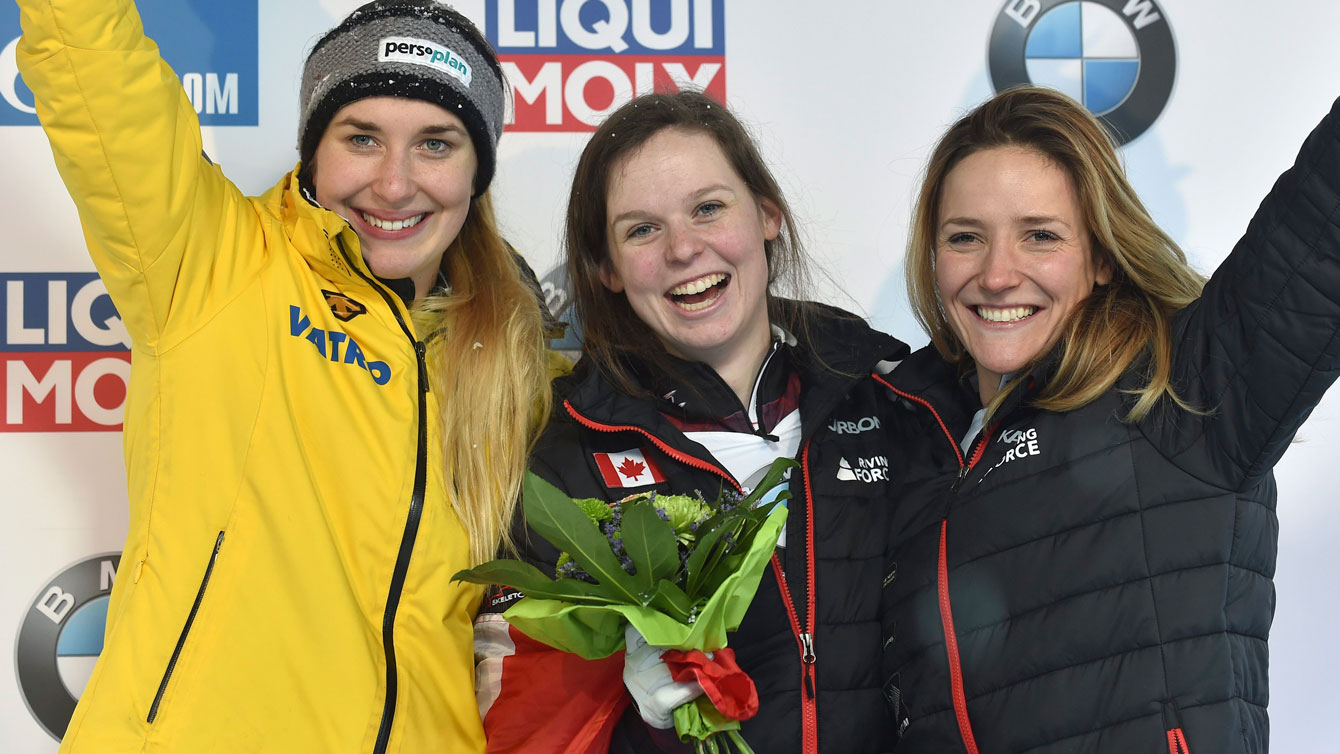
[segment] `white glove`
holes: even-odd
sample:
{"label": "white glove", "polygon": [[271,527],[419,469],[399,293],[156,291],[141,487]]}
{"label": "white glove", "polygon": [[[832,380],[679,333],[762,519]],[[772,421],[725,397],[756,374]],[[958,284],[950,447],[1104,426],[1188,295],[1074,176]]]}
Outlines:
{"label": "white glove", "polygon": [[673,727],[673,711],[676,707],[694,700],[705,692],[696,681],[677,682],[672,679],[669,669],[661,659],[665,648],[649,645],[643,637],[633,626],[628,625],[625,632],[626,652],[623,679],[644,721],[653,728],[668,729]]}

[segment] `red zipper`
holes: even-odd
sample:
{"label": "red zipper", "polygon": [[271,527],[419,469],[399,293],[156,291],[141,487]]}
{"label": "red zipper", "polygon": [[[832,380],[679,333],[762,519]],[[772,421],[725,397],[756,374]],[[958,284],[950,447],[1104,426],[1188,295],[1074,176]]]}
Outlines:
{"label": "red zipper", "polygon": [[942,520],[937,569],[937,585],[941,618],[951,678],[951,693],[957,721],[966,750],[970,754],[979,754],[967,709],[961,666],[949,595],[947,560],[947,519]]}
{"label": "red zipper", "polygon": [[[979,754],[966,702],[966,697],[950,598],[947,559],[947,516],[942,519],[937,567],[937,592],[950,675],[952,700],[961,737],[968,754]],[[969,472],[981,459],[990,438],[1000,423],[995,423],[984,432],[971,457],[966,463],[958,444],[933,406],[927,400],[898,390],[876,373],[875,378],[895,393],[928,409],[934,417],[954,450],[960,466],[960,472],[952,488],[956,491]]]}
{"label": "red zipper", "polygon": [[[802,474],[805,481],[807,564],[807,612],[805,626],[803,630],[779,558],[775,552],[770,561],[782,599],[788,615],[801,657],[803,754],[818,754],[817,729],[817,692],[813,640],[816,612],[813,507],[808,463],[809,447],[808,442],[802,453]],[[580,415],[566,399],[564,405],[569,414],[582,425],[594,430],[609,433],[629,431],[641,434],[676,461],[697,469],[713,472],[732,484],[741,493],[742,489],[730,475],[718,467],[700,459],[674,449],[645,429],[631,425],[609,425],[596,422]]]}
{"label": "red zipper", "polygon": [[624,431],[631,431],[641,434],[646,437],[662,451],[672,458],[686,465],[702,470],[713,472],[732,484],[737,492],[743,493],[742,487],[728,473],[716,466],[674,449],[646,430],[636,426],[628,425],[608,425],[599,423],[582,416],[576,411],[568,400],[564,400],[564,405],[569,414],[580,423],[591,429],[603,432],[614,433]]}
{"label": "red zipper", "polygon": [[1187,742],[1182,728],[1178,727],[1167,731],[1167,737],[1169,748],[1169,754],[1190,754],[1189,746]]}

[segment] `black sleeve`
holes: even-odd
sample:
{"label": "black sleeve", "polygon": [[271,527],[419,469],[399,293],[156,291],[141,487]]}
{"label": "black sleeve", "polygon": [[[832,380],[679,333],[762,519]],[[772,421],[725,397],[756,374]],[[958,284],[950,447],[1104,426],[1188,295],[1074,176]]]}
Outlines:
{"label": "black sleeve", "polygon": [[1141,426],[1155,443],[1191,473],[1238,490],[1255,484],[1281,457],[1296,431],[1335,380],[1340,369],[1340,161],[1340,104],[1339,100],[1304,142],[1294,165],[1280,177],[1253,217],[1245,234],[1208,283],[1201,298],[1177,316],[1174,332],[1174,385],[1180,395],[1203,413],[1188,413],[1165,400]]}

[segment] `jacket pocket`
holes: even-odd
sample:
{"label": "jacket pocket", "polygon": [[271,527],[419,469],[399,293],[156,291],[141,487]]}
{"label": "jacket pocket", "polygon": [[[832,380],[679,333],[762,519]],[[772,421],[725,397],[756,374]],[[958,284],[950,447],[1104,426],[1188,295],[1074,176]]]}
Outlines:
{"label": "jacket pocket", "polygon": [[1164,702],[1164,719],[1168,749],[1169,754],[1191,754],[1181,721],[1180,712],[1175,702]]}
{"label": "jacket pocket", "polygon": [[146,722],[151,724],[155,722],[164,694],[189,635],[205,594],[225,536],[225,531],[220,531],[208,560],[199,588],[158,687],[149,711]]}

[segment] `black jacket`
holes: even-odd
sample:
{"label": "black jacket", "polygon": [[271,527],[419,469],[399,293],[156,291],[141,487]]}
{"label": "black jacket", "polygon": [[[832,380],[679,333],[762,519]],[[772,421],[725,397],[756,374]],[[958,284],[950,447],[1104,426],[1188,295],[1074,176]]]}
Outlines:
{"label": "black jacket", "polygon": [[[1241,240],[1196,301],[1174,318],[1174,386],[1181,396],[1204,413],[1188,412],[1165,400],[1140,422],[1122,423],[1142,375],[1133,367],[1106,396],[1065,414],[1041,411],[1028,404],[1050,373],[1045,363],[963,454],[957,446],[979,404],[976,395],[935,352],[923,349],[905,361],[889,380],[903,397],[902,450],[909,468],[892,523],[884,615],[890,697],[906,705],[908,723],[898,752],[963,752],[969,725],[979,752],[996,752],[1265,752],[1268,745],[1267,637],[1273,613],[1277,526],[1272,468],[1340,368],[1340,127],[1334,110],[1306,141],[1295,166],[1280,178]],[[938,438],[929,444],[912,429],[918,422]]]}
{"label": "black jacket", "polygon": [[[800,375],[801,477],[791,476],[787,544],[773,561],[787,573],[785,588],[779,590],[774,568],[768,569],[739,631],[728,637],[740,665],[754,680],[761,701],[758,715],[742,724],[742,734],[755,751],[782,754],[805,751],[804,710],[814,708],[818,751],[846,754],[889,751],[879,668],[879,587],[888,523],[890,477],[885,463],[894,463],[880,428],[895,409],[887,388],[870,377],[878,361],[903,358],[907,346],[855,319],[827,314],[816,323],[814,336],[824,367],[800,349],[782,345],[786,366]],[[581,366],[558,388],[561,398],[533,456],[532,470],[572,496],[614,500],[644,490],[712,495],[738,485],[702,446],[686,438],[661,412],[665,410],[693,411],[653,398],[637,398],[615,390],[598,372]],[[594,454],[639,449],[665,477],[665,482],[631,489],[607,487]],[[655,751],[636,712],[630,710],[616,732],[612,751]],[[729,390],[715,373],[701,365],[682,365],[703,392]],[[557,554],[544,543],[531,540],[527,559],[551,562]],[[801,633],[813,635],[814,663],[802,664]],[[808,670],[818,698],[805,691],[804,674]],[[863,471],[844,475],[838,478],[843,463]],[[663,394],[663,384],[648,384],[657,395]]]}

